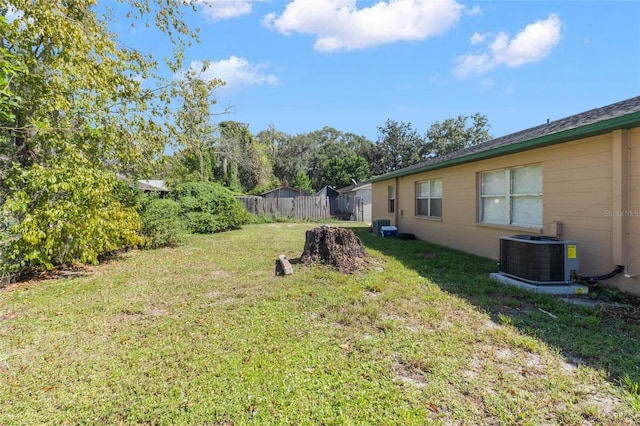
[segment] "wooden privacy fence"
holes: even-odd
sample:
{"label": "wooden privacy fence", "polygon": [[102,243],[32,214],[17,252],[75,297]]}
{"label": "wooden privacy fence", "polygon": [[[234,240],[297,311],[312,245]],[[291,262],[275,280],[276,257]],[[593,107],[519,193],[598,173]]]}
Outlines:
{"label": "wooden privacy fence", "polygon": [[330,207],[328,197],[316,196],[307,196],[274,198],[248,197],[236,197],[245,207],[251,213],[258,216],[269,216],[290,217],[299,220],[316,220],[325,219],[330,217]]}

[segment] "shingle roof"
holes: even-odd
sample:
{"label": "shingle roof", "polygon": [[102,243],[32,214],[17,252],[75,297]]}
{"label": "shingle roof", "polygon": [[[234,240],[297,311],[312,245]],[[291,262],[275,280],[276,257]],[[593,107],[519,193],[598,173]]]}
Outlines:
{"label": "shingle roof", "polygon": [[443,168],[448,166],[536,148],[598,134],[608,132],[614,129],[635,127],[640,124],[640,95],[617,103],[584,112],[504,136],[457,151],[418,163],[414,165],[379,176],[375,177],[369,181],[374,182],[433,169]]}

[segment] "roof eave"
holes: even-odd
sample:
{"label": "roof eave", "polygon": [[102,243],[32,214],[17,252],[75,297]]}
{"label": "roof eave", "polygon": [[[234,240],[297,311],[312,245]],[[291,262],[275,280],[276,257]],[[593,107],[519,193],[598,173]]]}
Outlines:
{"label": "roof eave", "polygon": [[539,137],[483,151],[476,152],[463,156],[406,170],[400,170],[370,179],[368,182],[374,183],[395,178],[454,166],[487,159],[534,149],[566,142],[572,140],[594,136],[615,130],[622,129],[628,129],[640,125],[640,112],[635,112],[630,114],[601,121]]}

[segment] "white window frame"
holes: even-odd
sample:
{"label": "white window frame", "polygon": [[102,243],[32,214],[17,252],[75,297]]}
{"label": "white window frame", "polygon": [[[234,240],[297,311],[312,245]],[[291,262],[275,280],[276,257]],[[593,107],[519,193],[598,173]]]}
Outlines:
{"label": "white window frame", "polygon": [[[542,199],[543,195],[542,182],[542,164],[529,164],[531,165],[520,166],[509,168],[484,171],[479,174],[479,223],[486,224],[510,226],[525,228],[541,229],[543,220],[543,208]],[[514,188],[513,171],[519,169],[525,168],[539,168],[540,172],[540,191],[518,193],[514,193]],[[540,209],[539,222],[535,223],[521,223],[514,220],[514,204],[520,199],[524,199],[524,197],[530,198],[534,197],[539,199]],[[484,194],[483,175],[490,173],[502,172],[501,171],[505,173],[505,192],[500,194]],[[503,199],[505,211],[505,221],[487,220],[485,217],[484,207],[486,199]]]}
{"label": "white window frame", "polygon": [[[442,201],[443,197],[442,190],[442,180],[443,179],[439,178],[420,181],[415,182],[415,215],[419,217],[442,218]],[[435,215],[431,210],[431,200],[437,200],[438,198],[441,202],[440,209],[440,215]],[[427,200],[427,213],[423,214],[419,213],[418,209],[419,205],[419,200]],[[432,183],[436,182],[440,182],[441,191],[440,195],[432,194]],[[428,190],[426,195],[420,193],[419,186],[424,183],[427,186]]]}
{"label": "white window frame", "polygon": [[389,185],[388,188],[388,213],[395,213],[395,208],[396,208],[395,204],[396,196],[396,190],[395,185]]}

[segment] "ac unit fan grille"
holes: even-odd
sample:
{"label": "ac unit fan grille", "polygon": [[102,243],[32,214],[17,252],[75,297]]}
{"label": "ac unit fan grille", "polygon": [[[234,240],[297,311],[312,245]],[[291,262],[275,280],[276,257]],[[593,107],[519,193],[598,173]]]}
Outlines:
{"label": "ac unit fan grille", "polygon": [[561,282],[566,280],[565,274],[564,255],[565,246],[562,244],[528,244],[517,241],[502,239],[500,251],[500,270],[505,273],[531,281],[538,282]]}

